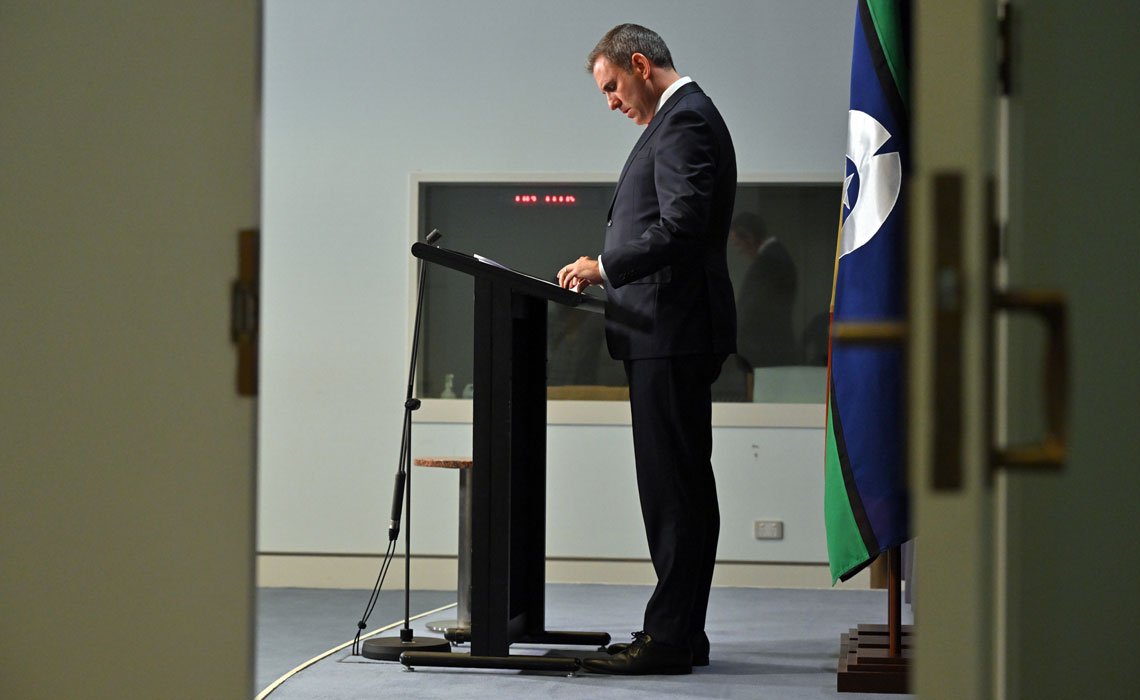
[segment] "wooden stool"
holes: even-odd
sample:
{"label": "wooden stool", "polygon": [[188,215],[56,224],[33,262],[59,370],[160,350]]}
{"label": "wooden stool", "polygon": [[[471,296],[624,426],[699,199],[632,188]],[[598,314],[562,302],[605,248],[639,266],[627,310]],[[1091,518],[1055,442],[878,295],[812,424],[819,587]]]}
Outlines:
{"label": "wooden stool", "polygon": [[414,466],[454,469],[459,470],[459,502],[457,619],[429,622],[426,627],[431,631],[444,634],[445,638],[454,643],[459,643],[469,640],[470,630],[471,560],[472,538],[471,528],[472,516],[472,481],[470,475],[472,459],[468,457],[429,457],[414,459]]}

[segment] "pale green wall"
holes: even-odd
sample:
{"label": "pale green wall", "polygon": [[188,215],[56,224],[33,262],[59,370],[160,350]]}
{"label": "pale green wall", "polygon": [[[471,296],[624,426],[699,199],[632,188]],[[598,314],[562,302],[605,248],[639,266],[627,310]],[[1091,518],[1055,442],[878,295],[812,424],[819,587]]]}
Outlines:
{"label": "pale green wall", "polygon": [[[1131,0],[1096,3],[1096,8],[1057,0],[1032,0],[1017,4],[1016,57],[1010,127],[1012,152],[1010,257],[1012,285],[1059,289],[1066,294],[1070,316],[1070,452],[1063,474],[1010,475],[1010,698],[1128,697],[1136,693],[1139,676],[1133,639],[1140,619],[1136,580],[1140,572],[1140,540],[1134,532],[1140,517],[1140,470],[1137,466],[1140,319],[1140,207],[1137,203],[1136,171],[1140,156],[1140,57],[1136,47],[1136,28],[1140,23],[1140,5]],[[1015,367],[1030,364],[1011,390],[1011,420],[1021,437],[1034,434],[1041,424],[1040,373],[1025,357],[1038,355],[1042,337],[1025,338],[1021,328],[1015,334]]]}
{"label": "pale green wall", "polygon": [[[717,104],[732,131],[741,179],[842,180],[854,5],[830,0],[725,0],[715,3],[664,3],[657,0],[499,0],[479,2],[381,0],[335,4],[280,0],[266,5],[264,208],[265,238],[262,399],[259,427],[259,547],[266,552],[349,553],[380,552],[400,432],[410,333],[413,175],[440,172],[474,178],[491,172],[615,178],[640,131],[609,110],[584,66],[585,53],[615,23],[639,20],[662,34],[680,71],[693,77]],[[781,562],[825,562],[822,507],[823,410],[815,430],[783,426],[716,429],[714,459],[722,495],[721,558]],[[550,488],[548,555],[556,556],[645,558],[646,551],[632,474],[632,443],[628,426],[557,425],[548,432]],[[455,479],[437,475],[418,480],[413,511],[455,517]],[[470,454],[470,441],[451,426],[427,422],[415,430],[416,454]],[[454,529],[414,528],[413,547],[418,553],[455,553]],[[619,506],[606,511],[604,537],[582,524],[582,510],[598,490],[607,490]],[[786,540],[760,543],[752,537],[754,519],[784,519]],[[604,222],[579,233],[582,255],[602,245]],[[590,459],[582,460],[564,445],[590,445]]]}
{"label": "pale green wall", "polygon": [[240,698],[252,694],[253,404],[233,391],[234,353],[228,343],[228,282],[236,273],[235,232],[257,224],[257,110],[258,2],[43,2],[3,0],[0,4],[0,312],[0,630],[0,696],[7,698]]}

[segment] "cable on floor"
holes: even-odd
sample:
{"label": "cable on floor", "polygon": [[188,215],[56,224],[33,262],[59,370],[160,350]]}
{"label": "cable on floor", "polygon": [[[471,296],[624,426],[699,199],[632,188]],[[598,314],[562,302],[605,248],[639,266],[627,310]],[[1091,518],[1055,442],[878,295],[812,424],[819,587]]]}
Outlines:
{"label": "cable on floor", "polygon": [[[253,700],[263,700],[287,680],[312,665],[354,644],[354,641],[361,641],[403,625],[405,620],[401,619],[385,626],[372,631],[353,640],[347,641],[295,667],[280,677],[260,692]],[[450,604],[412,616],[409,620],[417,620],[456,607],[457,603]]]}

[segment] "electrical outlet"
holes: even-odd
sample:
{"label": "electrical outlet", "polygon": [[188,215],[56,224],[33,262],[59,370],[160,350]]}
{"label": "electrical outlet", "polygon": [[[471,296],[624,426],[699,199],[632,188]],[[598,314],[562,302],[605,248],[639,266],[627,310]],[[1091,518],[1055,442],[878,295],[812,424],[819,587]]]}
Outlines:
{"label": "electrical outlet", "polygon": [[760,540],[778,540],[783,539],[783,521],[775,520],[757,520],[754,524],[754,538]]}

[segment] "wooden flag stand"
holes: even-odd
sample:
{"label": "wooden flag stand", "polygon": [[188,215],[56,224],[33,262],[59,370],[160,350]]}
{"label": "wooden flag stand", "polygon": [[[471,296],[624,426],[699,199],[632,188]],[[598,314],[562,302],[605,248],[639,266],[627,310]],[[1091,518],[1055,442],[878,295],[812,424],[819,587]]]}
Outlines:
{"label": "wooden flag stand", "polygon": [[888,587],[888,625],[859,625],[840,637],[840,651],[837,675],[837,692],[909,693],[909,669],[912,656],[913,626],[901,624],[901,547],[895,546],[887,549]]}

